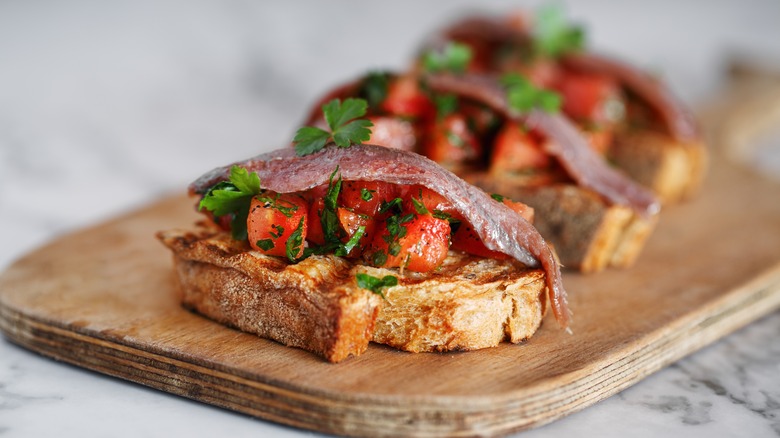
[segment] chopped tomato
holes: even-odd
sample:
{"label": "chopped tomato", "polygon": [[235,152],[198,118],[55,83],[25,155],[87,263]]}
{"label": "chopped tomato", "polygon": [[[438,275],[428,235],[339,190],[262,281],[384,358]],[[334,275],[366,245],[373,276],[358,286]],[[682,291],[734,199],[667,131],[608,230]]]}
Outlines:
{"label": "chopped tomato", "polygon": [[303,193],[303,197],[312,203],[318,199],[321,199],[325,197],[328,190],[328,185],[327,183],[312,188],[308,190]]}
{"label": "chopped tomato", "polygon": [[435,108],[432,102],[421,90],[417,79],[414,75],[399,76],[389,84],[386,98],[381,105],[381,109],[393,115],[405,117],[409,117],[427,119],[435,114]]}
{"label": "chopped tomato", "polygon": [[435,218],[430,215],[407,214],[393,217],[399,220],[395,227],[385,227],[376,233],[369,249],[364,252],[364,256],[374,265],[384,267],[398,267],[418,272],[429,272],[439,267],[447,256],[449,246],[450,226],[446,220]]}
{"label": "chopped tomato", "polygon": [[453,235],[451,248],[455,250],[460,250],[475,255],[483,257],[499,259],[507,259],[509,256],[500,252],[489,250],[484,244],[481,239],[471,225],[467,223],[462,223]]}
{"label": "chopped tomato", "polygon": [[452,215],[457,215],[455,208],[445,197],[434,191],[423,186],[417,185],[412,185],[402,189],[400,196],[404,199],[402,208],[406,211],[417,212],[419,215],[424,213],[417,211],[416,203],[421,203],[425,210],[432,214],[438,211]]}
{"label": "chopped tomato", "polygon": [[[510,256],[500,252],[488,249],[471,225],[467,223],[461,223],[452,237],[452,249],[460,250],[474,255],[491,258],[500,259],[505,259]],[[533,222],[534,209],[521,202],[514,201],[504,196],[501,201],[502,203],[517,213],[529,222]]]}
{"label": "chopped tomato", "polygon": [[344,181],[341,188],[341,192],[339,196],[339,205],[351,209],[356,212],[371,216],[375,216],[379,210],[383,202],[388,202],[399,196],[399,186],[385,182],[375,181]]}
{"label": "chopped tomato", "polygon": [[374,232],[375,220],[371,217],[367,215],[354,212],[344,208],[337,208],[337,216],[342,228],[346,235],[343,240],[344,243],[348,243],[361,227],[364,227],[364,232],[357,245],[349,252],[348,257],[356,257],[360,256],[364,247],[370,243]]}
{"label": "chopped tomato", "polygon": [[383,146],[395,149],[411,151],[415,148],[417,141],[417,136],[414,127],[410,121],[390,116],[375,116],[367,118],[373,123],[370,139],[365,143]]}
{"label": "chopped tomato", "polygon": [[517,123],[506,123],[498,134],[494,142],[490,165],[491,172],[515,172],[524,170],[546,168],[551,164],[551,158],[542,148],[535,138]]}
{"label": "chopped tomato", "polygon": [[534,209],[531,207],[521,202],[514,201],[506,197],[502,198],[502,203],[507,206],[511,209],[516,212],[521,216],[528,222],[533,223],[534,217]]}
{"label": "chopped tomato", "polygon": [[619,87],[615,81],[607,77],[598,75],[573,73],[569,72],[560,77],[553,87],[563,96],[563,111],[575,120],[586,121],[601,124],[611,124],[616,122],[614,114],[609,114],[608,102],[620,99]]}
{"label": "chopped tomato", "polygon": [[308,228],[306,237],[308,241],[314,244],[321,245],[325,245],[325,238],[321,220],[322,211],[324,208],[324,198],[321,197],[313,200],[310,208],[309,209],[307,221]]}
{"label": "chopped tomato", "polygon": [[462,114],[455,113],[447,116],[443,119],[435,122],[422,148],[422,153],[432,160],[444,165],[456,165],[475,160],[481,156],[481,146],[474,133],[468,125],[466,117]]}
{"label": "chopped tomato", "polygon": [[[276,256],[287,256],[289,248],[290,255],[296,258],[302,255],[304,247],[303,242],[306,238],[307,230],[308,203],[302,197],[292,194],[278,194],[271,192],[267,192],[262,195],[255,196],[252,200],[247,221],[248,240],[252,248],[265,254]],[[300,239],[297,244],[289,239],[296,231],[300,229]]]}

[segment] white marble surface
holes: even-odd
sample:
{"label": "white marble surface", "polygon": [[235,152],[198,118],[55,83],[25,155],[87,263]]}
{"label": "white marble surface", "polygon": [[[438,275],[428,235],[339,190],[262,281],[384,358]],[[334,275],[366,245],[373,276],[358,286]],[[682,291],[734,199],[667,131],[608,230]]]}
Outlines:
{"label": "white marble surface", "polygon": [[[182,189],[193,177],[213,166],[275,148],[290,139],[304,109],[324,88],[373,67],[402,67],[418,41],[430,27],[474,6],[464,1],[322,2],[195,1],[152,2],[0,2],[0,270],[28,251],[65,232],[88,226]],[[526,435],[552,437],[572,436],[645,437],[780,436],[780,313],[776,313],[673,365],[612,398]],[[0,437],[163,436],[304,436],[313,434],[268,423],[55,362],[11,345],[0,338]],[[591,38],[595,46],[664,73],[680,96],[694,104],[704,102],[718,90],[725,55],[740,52],[761,56],[770,63],[780,64],[780,2],[695,1],[613,2],[590,0],[570,3],[569,14],[593,27]],[[780,138],[772,137],[762,154],[767,169],[780,177]],[[483,2],[481,8],[504,9],[521,2]]]}

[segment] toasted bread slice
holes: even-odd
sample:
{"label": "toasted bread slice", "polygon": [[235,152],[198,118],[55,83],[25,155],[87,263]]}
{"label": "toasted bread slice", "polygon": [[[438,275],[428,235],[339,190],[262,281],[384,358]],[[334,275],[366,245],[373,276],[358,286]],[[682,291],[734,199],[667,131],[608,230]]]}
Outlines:
{"label": "toasted bread slice", "polygon": [[573,184],[557,183],[534,186],[519,185],[516,179],[476,172],[466,177],[468,181],[489,192],[496,192],[527,204],[534,209],[535,215],[534,225],[549,243],[554,247],[562,265],[586,273],[599,272],[610,266],[624,268],[634,264],[657,221],[657,216],[646,218],[639,215],[629,207],[608,204],[596,193]]}
{"label": "toasted bread slice", "polygon": [[692,197],[699,189],[706,173],[708,158],[707,150],[703,143],[682,143],[663,133],[650,130],[633,130],[617,134],[608,152],[609,159],[636,181],[653,191],[662,203],[675,203]]}
{"label": "toasted bread slice", "polygon": [[[313,256],[297,263],[251,251],[246,244],[232,239],[228,233],[202,229],[197,231],[174,230],[158,233],[158,238],[174,252],[174,262],[184,306],[219,322],[292,346],[309,350],[334,363],[364,352],[372,341],[413,352],[471,350],[495,346],[504,340],[516,343],[529,338],[538,328],[547,309],[544,271],[528,268],[517,261],[488,259],[451,251],[442,267],[433,273],[417,273],[365,266],[337,256]],[[384,297],[357,286],[356,275],[360,271],[376,277],[391,275],[398,277],[398,285],[384,290]]]}

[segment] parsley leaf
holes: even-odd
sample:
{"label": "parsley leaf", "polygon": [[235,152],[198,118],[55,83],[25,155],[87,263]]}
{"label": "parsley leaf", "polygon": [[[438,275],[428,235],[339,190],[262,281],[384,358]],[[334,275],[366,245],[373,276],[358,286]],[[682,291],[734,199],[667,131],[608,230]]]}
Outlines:
{"label": "parsley leaf", "polygon": [[335,255],[345,257],[357,246],[360,240],[364,235],[366,231],[366,227],[362,225],[357,228],[357,229],[353,235],[348,241],[348,242],[336,249]]}
{"label": "parsley leaf", "polygon": [[389,85],[389,74],[385,72],[378,72],[370,72],[365,78],[361,86],[360,95],[366,99],[370,108],[378,108],[387,97]]}
{"label": "parsley leaf", "polygon": [[321,213],[321,223],[325,239],[326,245],[331,244],[340,244],[341,233],[341,229],[337,214],[337,202],[339,194],[341,190],[342,182],[341,175],[334,182],[334,178],[338,172],[338,166],[330,176],[328,187],[324,200],[324,207]]}
{"label": "parsley leaf", "polygon": [[585,35],[584,30],[581,26],[571,25],[566,20],[563,9],[559,6],[554,4],[550,4],[543,7],[538,10],[535,18],[535,25],[533,31],[534,36],[533,43],[535,52],[541,55],[555,58],[569,52],[581,50],[584,46],[585,40]]}
{"label": "parsley leaf", "polygon": [[365,119],[353,120],[365,116],[368,104],[365,99],[348,98],[342,102],[338,99],[334,99],[322,106],[323,113],[330,132],[317,127],[307,126],[300,128],[293,139],[297,155],[302,156],[311,154],[320,150],[331,140],[339,147],[348,147],[354,144],[360,144],[370,138],[371,132],[369,128],[373,126],[371,121]]}
{"label": "parsley leaf", "polygon": [[526,78],[515,73],[509,73],[501,76],[501,83],[505,87],[507,99],[511,108],[520,112],[527,112],[537,108],[544,110],[542,111],[553,113],[559,111],[562,101],[561,96],[553,91],[538,88]]}
{"label": "parsley leaf", "polygon": [[433,96],[433,100],[436,110],[437,118],[440,120],[453,113],[458,109],[458,99],[456,95],[452,94],[437,94]]}
{"label": "parsley leaf", "polygon": [[381,296],[386,299],[383,292],[384,288],[396,286],[398,283],[397,277],[391,275],[387,275],[382,278],[375,277],[365,273],[357,273],[356,276],[357,283],[360,288],[367,289]]}
{"label": "parsley leaf", "polygon": [[232,166],[230,172],[229,179],[216,184],[208,190],[199,203],[199,209],[211,211],[217,217],[232,215],[231,226],[233,238],[244,241],[247,237],[246,221],[253,196],[263,193],[259,177],[255,172],[250,173],[245,169],[238,166]]}
{"label": "parsley leaf", "polygon": [[403,201],[399,196],[389,201],[383,201],[380,205],[379,213],[382,214],[389,212],[393,212],[400,213],[401,209],[401,205]]}
{"label": "parsley leaf", "polygon": [[298,255],[301,254],[301,248],[303,244],[303,239],[304,217],[301,217],[299,223],[293,233],[289,237],[286,243],[285,249],[287,258],[292,262],[296,262],[298,259]]}
{"label": "parsley leaf", "polygon": [[257,241],[256,244],[258,247],[265,251],[267,251],[274,248],[276,246],[275,245],[271,239],[263,239]]}
{"label": "parsley leaf", "polygon": [[317,127],[306,126],[299,129],[296,134],[293,141],[294,142],[297,155],[302,156],[311,154],[320,150],[323,148],[330,138],[330,133]]}
{"label": "parsley leaf", "polygon": [[426,207],[422,200],[423,195],[422,194],[422,190],[420,190],[419,197],[420,195],[419,199],[412,196],[411,199],[412,202],[415,210],[419,215],[426,215],[430,213]]}
{"label": "parsley leaf", "polygon": [[494,193],[490,195],[493,199],[499,202],[503,202],[505,198],[506,197],[497,193]]}
{"label": "parsley leaf", "polygon": [[361,199],[364,201],[368,201],[372,200],[374,195],[372,194],[376,192],[376,190],[370,190],[365,188],[361,188]]}
{"label": "parsley leaf", "polygon": [[452,42],[450,42],[442,50],[431,50],[424,54],[422,59],[423,67],[429,73],[444,72],[461,73],[465,71],[472,58],[472,53],[471,48],[464,44]]}

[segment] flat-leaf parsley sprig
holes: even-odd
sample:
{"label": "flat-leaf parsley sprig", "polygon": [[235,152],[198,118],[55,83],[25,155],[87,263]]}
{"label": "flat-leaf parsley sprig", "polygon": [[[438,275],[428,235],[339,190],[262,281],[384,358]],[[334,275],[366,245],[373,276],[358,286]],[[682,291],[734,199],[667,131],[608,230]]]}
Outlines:
{"label": "flat-leaf parsley sprig", "polygon": [[533,31],[533,44],[535,52],[539,55],[555,58],[570,52],[574,52],[582,50],[585,45],[585,32],[583,27],[569,23],[561,6],[554,4],[550,4],[539,9],[536,14]]}
{"label": "flat-leaf parsley sprig", "polygon": [[384,289],[398,285],[398,281],[397,277],[391,275],[387,275],[381,278],[372,276],[365,273],[357,273],[356,276],[358,287],[369,290],[376,294],[377,294],[386,299],[384,293]]}
{"label": "flat-leaf parsley sprig", "polygon": [[434,49],[430,50],[423,55],[422,60],[423,68],[430,73],[444,72],[457,73],[461,73],[465,72],[473,56],[472,52],[470,47],[464,44],[451,42],[441,49]]}
{"label": "flat-leaf parsley sprig", "polygon": [[536,108],[538,108],[546,112],[554,113],[559,111],[562,103],[562,97],[557,93],[552,91],[537,87],[528,79],[516,73],[509,73],[501,76],[501,83],[504,87],[506,91],[506,96],[510,107],[514,110],[523,113],[528,112]]}
{"label": "flat-leaf parsley sprig", "polygon": [[210,188],[199,203],[199,210],[205,209],[213,213],[214,217],[221,217],[227,215],[231,215],[231,228],[233,238],[239,240],[247,240],[247,219],[253,197],[265,193],[261,187],[259,176],[254,172],[250,173],[247,169],[233,165],[230,170],[229,180],[221,182]]}
{"label": "flat-leaf parsley sprig", "polygon": [[356,98],[348,98],[342,102],[338,99],[333,99],[322,106],[322,111],[330,132],[314,126],[304,126],[298,130],[293,140],[297,155],[302,156],[314,153],[320,150],[331,141],[340,147],[344,148],[367,141],[370,137],[373,124],[370,120],[358,118],[365,116],[367,108],[367,100]]}

